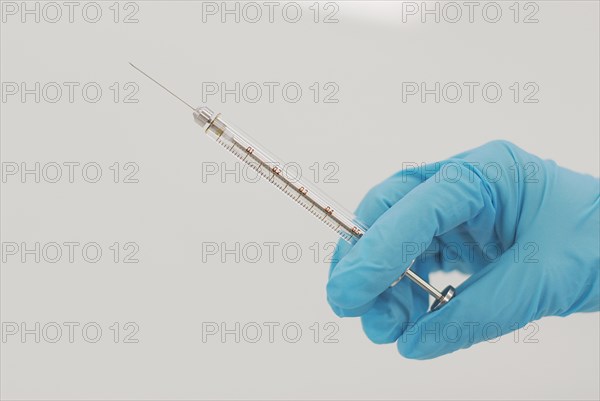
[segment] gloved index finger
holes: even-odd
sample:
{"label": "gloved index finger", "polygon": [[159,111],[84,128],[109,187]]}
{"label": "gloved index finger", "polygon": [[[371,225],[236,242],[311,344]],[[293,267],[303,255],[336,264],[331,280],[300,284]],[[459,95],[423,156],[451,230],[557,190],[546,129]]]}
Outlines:
{"label": "gloved index finger", "polygon": [[340,308],[354,309],[366,305],[388,288],[390,284],[400,276],[418,254],[414,249],[426,249],[434,237],[442,234],[474,218],[486,207],[491,207],[491,197],[486,182],[467,168],[464,163],[458,163],[457,168],[465,170],[458,181],[446,180],[439,172],[411,191],[382,215],[347,254],[339,262],[332,273],[327,288],[329,301]]}
{"label": "gloved index finger", "polygon": [[[355,213],[357,220],[367,227],[371,226],[378,218],[409,192],[422,182],[422,174],[415,168],[410,170],[403,170],[393,175],[371,189],[365,196],[357,208]],[[349,243],[342,239],[338,243],[331,260],[331,264],[329,273],[330,277],[338,262],[349,252],[352,247]]]}

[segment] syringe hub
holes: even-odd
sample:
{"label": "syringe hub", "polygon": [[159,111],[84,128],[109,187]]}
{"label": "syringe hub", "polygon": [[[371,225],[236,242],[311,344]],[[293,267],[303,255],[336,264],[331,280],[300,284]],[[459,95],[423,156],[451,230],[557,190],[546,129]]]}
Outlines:
{"label": "syringe hub", "polygon": [[213,111],[207,107],[199,107],[194,111],[193,115],[195,120],[200,126],[205,127],[208,123],[212,121],[215,115]]}
{"label": "syringe hub", "polygon": [[202,126],[207,134],[211,134],[218,138],[225,132],[226,126],[224,122],[219,119],[220,113],[215,113],[207,107],[200,107],[195,109],[193,114],[195,120],[198,124]]}

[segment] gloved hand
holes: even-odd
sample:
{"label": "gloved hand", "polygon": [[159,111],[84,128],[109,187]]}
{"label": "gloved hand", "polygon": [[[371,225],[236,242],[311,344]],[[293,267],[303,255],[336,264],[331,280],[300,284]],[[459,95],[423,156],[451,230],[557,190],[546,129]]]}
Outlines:
{"label": "gloved hand", "polygon": [[[390,343],[396,341],[399,352],[409,358],[426,359],[433,358],[512,331],[544,316],[565,316],[575,312],[599,311],[600,307],[600,199],[600,181],[594,177],[573,172],[530,154],[508,142],[495,141],[445,161],[399,172],[371,190],[359,206],[356,217],[371,227],[353,247],[342,241],[335,252],[327,286],[328,301],[338,316],[361,316],[364,332],[374,343]],[[453,299],[436,311],[428,312],[428,295],[406,278],[393,287],[388,287],[416,257],[412,270],[427,280],[431,271],[458,269],[471,275],[457,290]]]}

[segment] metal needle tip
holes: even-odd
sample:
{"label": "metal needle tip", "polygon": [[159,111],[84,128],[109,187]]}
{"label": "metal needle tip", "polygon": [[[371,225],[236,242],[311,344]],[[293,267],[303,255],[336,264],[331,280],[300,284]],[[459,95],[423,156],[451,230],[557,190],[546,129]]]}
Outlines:
{"label": "metal needle tip", "polygon": [[189,104],[163,85],[150,76],[132,63],[130,61],[129,63],[133,68],[137,70],[151,80],[161,87],[173,96],[193,110],[197,110]]}

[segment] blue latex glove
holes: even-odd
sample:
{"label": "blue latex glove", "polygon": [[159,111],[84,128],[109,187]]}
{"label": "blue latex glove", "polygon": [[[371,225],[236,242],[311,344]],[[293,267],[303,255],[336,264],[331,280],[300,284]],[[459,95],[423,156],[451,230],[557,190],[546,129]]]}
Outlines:
{"label": "blue latex glove", "polygon": [[[361,316],[364,331],[374,343],[390,343],[396,341],[399,352],[406,357],[421,359],[433,358],[512,331],[544,316],[565,316],[575,312],[599,311],[600,307],[600,181],[594,177],[573,172],[530,154],[508,142],[495,141],[445,161],[399,172],[371,190],[359,206],[356,217],[371,227],[353,247],[343,242],[338,244],[327,287],[328,301],[338,316]],[[415,257],[414,270],[426,280],[431,271],[457,269],[472,275],[457,289],[453,299],[438,310],[428,313],[428,295],[407,279],[389,288]]]}

